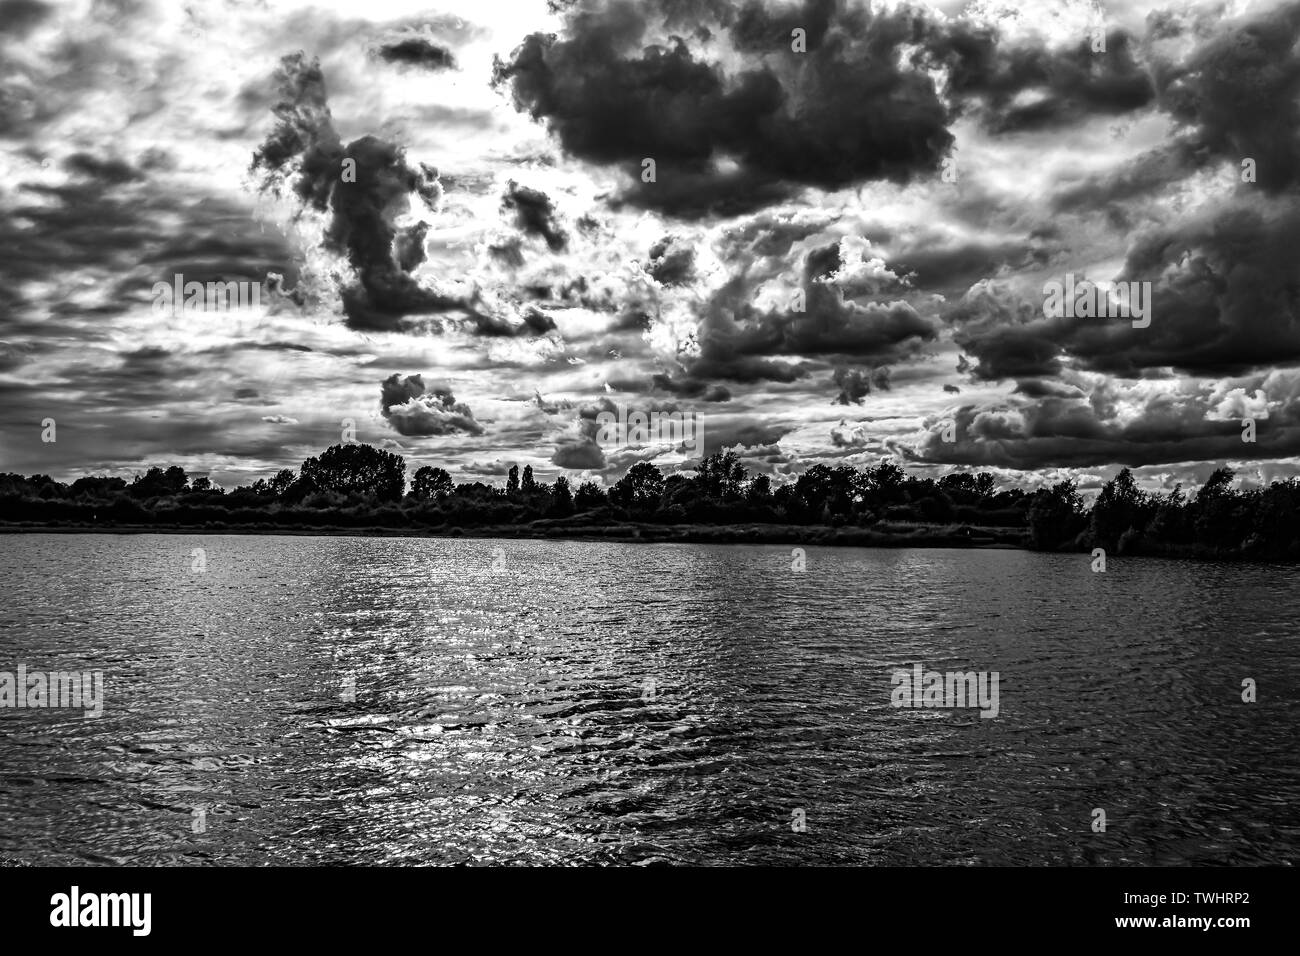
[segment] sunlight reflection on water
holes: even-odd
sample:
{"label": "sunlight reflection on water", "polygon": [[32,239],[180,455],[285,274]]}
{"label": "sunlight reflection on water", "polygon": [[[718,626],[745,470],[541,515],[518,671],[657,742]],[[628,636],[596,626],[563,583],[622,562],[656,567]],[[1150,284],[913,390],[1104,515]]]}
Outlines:
{"label": "sunlight reflection on water", "polygon": [[[789,548],[461,539],[186,535],[5,535],[1,562],[8,588],[0,623],[0,670],[104,670],[106,703],[98,720],[59,710],[0,710],[0,856],[41,863],[614,863],[1029,864],[1294,862],[1300,768],[1294,744],[1300,676],[1291,624],[1300,609],[1295,568],[1113,559],[1106,574],[1091,574],[1087,555],[1043,555],[1012,551],[807,549],[807,573],[791,573]],[[890,708],[890,672],[918,661],[935,668],[1001,672],[1001,715]],[[1241,703],[1242,677],[1259,681],[1259,702]],[[1094,807],[1107,808],[1107,833],[1090,832]],[[190,572],[194,547],[205,549],[207,572]],[[805,810],[807,832],[791,831],[793,810]],[[505,570],[491,571],[495,547],[505,549]]]}

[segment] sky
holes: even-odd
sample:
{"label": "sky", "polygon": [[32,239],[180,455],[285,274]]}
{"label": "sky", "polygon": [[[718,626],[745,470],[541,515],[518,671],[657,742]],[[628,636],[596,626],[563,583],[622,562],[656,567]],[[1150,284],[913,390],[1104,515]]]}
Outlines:
{"label": "sky", "polygon": [[[708,453],[732,447],[750,471],[784,479],[817,464],[868,466],[888,456],[918,475],[979,468],[1027,488],[1072,476],[1093,489],[1127,465],[1149,490],[1198,484],[1223,464],[1252,484],[1300,474],[1300,3],[1187,4],[751,2],[708,0],[303,3],[0,0],[0,470],[70,478],[177,464],[231,487],[297,464],[341,440],[346,420],[359,440],[450,471],[458,481],[499,481],[513,463],[548,479],[613,481],[638,460],[683,470],[693,459],[670,443],[598,443],[596,415],[620,407],[695,415]],[[1044,286],[1066,278],[1150,284],[1151,323],[1044,313]],[[158,308],[154,284],[185,280],[266,283],[257,306],[199,311]],[[1243,417],[1255,420],[1255,442],[1243,442]]]}

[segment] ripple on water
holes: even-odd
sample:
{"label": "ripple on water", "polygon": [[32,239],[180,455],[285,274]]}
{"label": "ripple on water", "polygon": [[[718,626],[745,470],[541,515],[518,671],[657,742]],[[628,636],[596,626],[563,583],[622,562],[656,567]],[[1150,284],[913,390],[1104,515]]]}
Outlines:
{"label": "ripple on water", "polygon": [[[1105,577],[1090,574],[1086,557],[1008,551],[808,549],[806,573],[790,573],[788,549],[774,547],[305,537],[9,535],[0,562],[9,588],[0,617],[0,670],[102,669],[106,679],[103,717],[38,710],[0,710],[0,861],[92,864],[555,863],[658,865],[689,863],[949,864],[1294,863],[1299,833],[1300,760],[1293,745],[1300,674],[1291,624],[1300,609],[1295,569],[1115,559]],[[935,670],[999,671],[1000,716],[890,707],[891,671],[920,662]],[[1242,704],[1241,678],[1257,678],[1260,701]],[[207,573],[190,574],[192,547],[206,550]],[[1107,808],[1107,833],[1090,831],[1095,807]],[[506,571],[492,573],[493,548],[507,551]],[[803,810],[807,831],[793,832],[794,811]]]}

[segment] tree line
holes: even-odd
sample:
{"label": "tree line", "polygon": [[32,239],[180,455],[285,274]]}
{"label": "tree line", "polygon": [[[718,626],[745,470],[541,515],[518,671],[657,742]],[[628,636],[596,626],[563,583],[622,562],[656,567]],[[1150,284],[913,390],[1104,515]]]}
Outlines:
{"label": "tree line", "polygon": [[923,526],[1020,530],[1026,546],[1041,550],[1088,550],[1099,546],[1113,553],[1300,558],[1300,483],[1295,478],[1260,489],[1233,490],[1233,471],[1222,467],[1191,497],[1179,487],[1164,495],[1141,491],[1127,468],[1106,484],[1088,508],[1072,479],[1036,491],[1000,487],[992,473],[954,473],[938,478],[911,476],[889,459],[867,468],[818,464],[780,485],[765,474],[750,476],[734,451],[704,457],[691,472],[666,475],[651,462],[637,462],[609,489],[589,480],[575,487],[562,475],[549,484],[537,481],[530,466],[510,468],[503,488],[479,481],[456,484],[446,469],[427,465],[416,469],[407,483],[405,460],[399,455],[361,443],[338,444],[292,468],[228,491],[177,466],[151,468],[131,479],[90,475],[66,484],[43,475],[0,474],[0,522],[45,525],[92,525],[277,528],[299,526],[439,529],[497,527],[538,523],[589,526],[641,523],[690,526],[760,524],[889,529]]}

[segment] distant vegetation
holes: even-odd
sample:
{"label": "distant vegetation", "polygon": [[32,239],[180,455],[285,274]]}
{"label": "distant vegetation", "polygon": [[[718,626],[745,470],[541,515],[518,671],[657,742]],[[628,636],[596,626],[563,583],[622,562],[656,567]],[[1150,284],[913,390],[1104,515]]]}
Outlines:
{"label": "distant vegetation", "polygon": [[335,445],[293,469],[226,492],[202,476],[191,480],[181,467],[153,468],[131,480],[92,476],[64,484],[43,475],[0,474],[0,522],[30,526],[281,530],[304,529],[399,529],[420,532],[516,528],[520,533],[581,534],[620,529],[645,529],[648,537],[666,537],[655,526],[698,531],[692,537],[727,541],[727,528],[749,528],[739,539],[793,540],[803,534],[777,534],[774,528],[821,530],[809,540],[851,543],[1003,543],[1043,550],[1107,549],[1107,553],[1300,559],[1300,482],[1294,479],[1251,491],[1233,490],[1231,469],[1219,469],[1195,495],[1152,495],[1138,489],[1128,468],[1106,484],[1089,510],[1071,480],[1032,492],[1017,488],[999,490],[993,474],[953,473],[937,479],[912,477],[888,460],[866,469],[816,464],[791,481],[774,486],[768,475],[749,476],[733,451],[707,457],[689,474],[664,475],[653,463],[638,462],[609,490],[589,481],[574,488],[564,476],[547,485],[536,482],[530,467],[511,469],[504,488],[479,482],[455,484],[446,469],[425,466],[414,471],[408,486],[404,458],[364,444]]}

